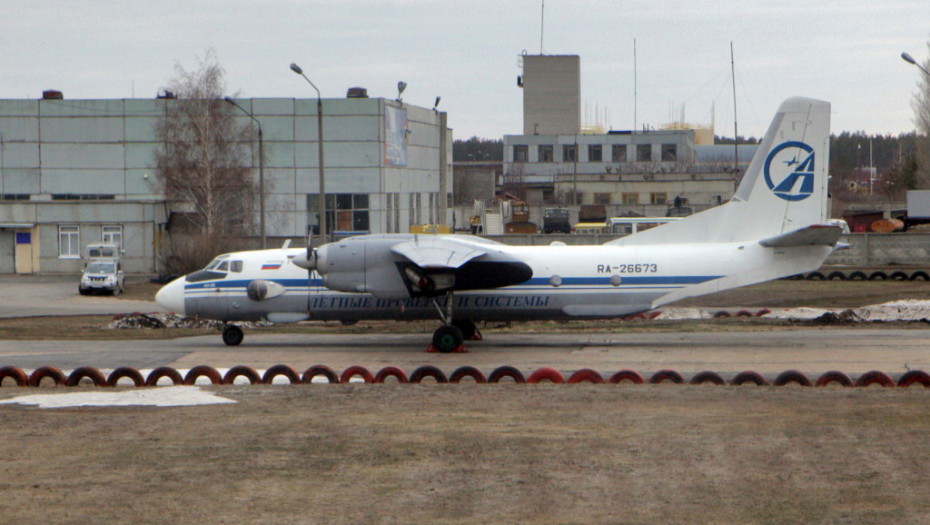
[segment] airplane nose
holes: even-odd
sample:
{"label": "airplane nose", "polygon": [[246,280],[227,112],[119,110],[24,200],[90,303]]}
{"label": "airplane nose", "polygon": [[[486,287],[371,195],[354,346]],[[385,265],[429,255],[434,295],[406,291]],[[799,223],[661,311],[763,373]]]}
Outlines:
{"label": "airplane nose", "polygon": [[184,295],[184,285],[185,281],[184,277],[180,277],[163,286],[157,293],[154,300],[163,308],[169,312],[181,315],[185,315]]}

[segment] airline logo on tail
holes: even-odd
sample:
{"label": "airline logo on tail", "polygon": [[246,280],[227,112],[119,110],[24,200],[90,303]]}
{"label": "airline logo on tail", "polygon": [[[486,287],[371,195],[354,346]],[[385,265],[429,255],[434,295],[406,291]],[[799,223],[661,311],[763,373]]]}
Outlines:
{"label": "airline logo on tail", "polygon": [[764,166],[764,178],[767,185],[778,197],[790,201],[799,201],[808,198],[814,191],[814,150],[807,144],[797,141],[787,141],[773,148],[766,159]]}

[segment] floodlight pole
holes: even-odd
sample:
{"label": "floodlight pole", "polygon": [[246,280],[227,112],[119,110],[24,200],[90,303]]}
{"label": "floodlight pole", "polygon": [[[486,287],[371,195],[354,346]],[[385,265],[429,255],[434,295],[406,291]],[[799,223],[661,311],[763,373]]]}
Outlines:
{"label": "floodlight pole", "polygon": [[223,99],[228,103],[234,106],[250,117],[254,121],[258,127],[259,147],[259,196],[260,218],[260,232],[262,249],[267,249],[267,242],[265,220],[265,197],[264,172],[263,134],[261,124],[252,113],[246,110],[232,99],[228,96]]}
{"label": "floodlight pole", "polygon": [[295,63],[290,63],[290,69],[304,78],[311,86],[316,91],[318,99],[317,103],[318,119],[318,157],[319,163],[318,167],[319,175],[319,218],[320,234],[324,240],[328,240],[328,233],[325,200],[326,202],[324,164],[323,129],[323,116],[321,95],[319,90],[307,76],[303,72],[302,68]]}

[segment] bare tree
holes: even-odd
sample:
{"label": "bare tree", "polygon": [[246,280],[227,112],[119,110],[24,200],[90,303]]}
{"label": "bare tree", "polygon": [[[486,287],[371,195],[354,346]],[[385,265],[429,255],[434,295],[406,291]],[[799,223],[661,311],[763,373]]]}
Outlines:
{"label": "bare tree", "polygon": [[250,127],[236,125],[230,105],[223,100],[224,84],[223,72],[213,52],[208,52],[195,71],[187,71],[179,64],[175,66],[175,75],[168,88],[178,98],[166,100],[165,117],[156,126],[156,135],[164,145],[156,154],[159,188],[171,208],[172,214],[181,220],[173,220],[172,225],[184,225],[171,232],[171,251],[164,270],[169,273],[181,273],[196,269],[217,254],[241,246],[241,241],[253,228],[253,196],[256,192],[248,151],[242,146],[251,140]]}
{"label": "bare tree", "polygon": [[[930,189],[930,75],[922,74],[918,85],[919,90],[912,103],[915,114],[915,122],[918,132],[916,140],[917,144],[917,163],[918,167],[917,182],[918,187],[924,189]],[[923,64],[923,70],[930,70],[930,57]],[[930,52],[930,41],[927,46]]]}

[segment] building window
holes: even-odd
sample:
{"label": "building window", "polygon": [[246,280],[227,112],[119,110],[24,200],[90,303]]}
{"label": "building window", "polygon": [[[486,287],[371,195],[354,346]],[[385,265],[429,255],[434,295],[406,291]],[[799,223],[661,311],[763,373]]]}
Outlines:
{"label": "building window", "polygon": [[122,225],[104,225],[102,228],[102,241],[103,243],[117,246],[122,251]]}
{"label": "building window", "polygon": [[662,144],[662,162],[673,162],[677,160],[677,144]]}
{"label": "building window", "polygon": [[80,258],[80,230],[79,226],[59,226],[59,258]]}
{"label": "building window", "polygon": [[573,145],[563,145],[562,150],[562,162],[576,162],[577,158],[577,145],[571,144]]}
{"label": "building window", "polygon": [[602,162],[602,145],[598,144],[588,145],[588,162]]}
{"label": "building window", "polygon": [[513,162],[524,163],[528,161],[528,145],[513,145]]}
{"label": "building window", "polygon": [[554,153],[552,145],[538,145],[538,154],[539,158],[538,162],[554,162]]}
{"label": "building window", "polygon": [[652,148],[650,144],[642,144],[637,146],[637,162],[652,162]]}
{"label": "building window", "polygon": [[667,193],[650,193],[650,203],[653,205],[665,205],[667,202]]}
{"label": "building window", "polygon": [[607,205],[611,204],[611,193],[594,193],[593,198],[593,203],[597,205]]}
{"label": "building window", "polygon": [[639,193],[622,193],[622,205],[639,205]]}
{"label": "building window", "polygon": [[[344,232],[370,232],[369,215],[369,194],[331,194],[327,193],[326,198],[326,217],[328,234],[335,231]],[[309,228],[316,234],[320,233],[318,214],[318,206],[319,198],[317,194],[307,194],[307,204]]]}
{"label": "building window", "polygon": [[627,145],[616,144],[612,146],[612,162],[627,162]]}

